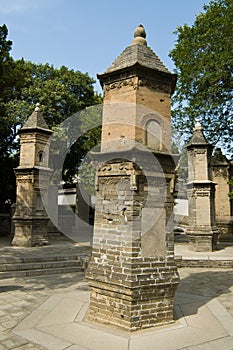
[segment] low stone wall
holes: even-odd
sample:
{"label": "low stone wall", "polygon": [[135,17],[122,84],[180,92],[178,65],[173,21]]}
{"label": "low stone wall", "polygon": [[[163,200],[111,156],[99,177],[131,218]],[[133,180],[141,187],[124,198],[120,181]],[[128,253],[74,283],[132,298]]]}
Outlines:
{"label": "low stone wall", "polygon": [[206,259],[192,259],[182,258],[182,256],[176,256],[175,258],[175,262],[178,268],[233,268],[233,258],[232,256],[232,260],[223,259],[219,260],[215,259],[216,260]]}

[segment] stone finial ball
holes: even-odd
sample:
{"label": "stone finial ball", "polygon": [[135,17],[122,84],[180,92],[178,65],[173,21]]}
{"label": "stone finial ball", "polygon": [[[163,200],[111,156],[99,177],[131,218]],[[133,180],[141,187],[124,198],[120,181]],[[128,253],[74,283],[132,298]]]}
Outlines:
{"label": "stone finial ball", "polygon": [[144,28],[142,24],[138,25],[134,32],[134,38],[132,42],[132,45],[143,45],[147,46],[147,41],[145,40],[146,36],[146,33]]}
{"label": "stone finial ball", "polygon": [[139,24],[136,28],[134,32],[134,38],[139,37],[141,37],[145,39],[146,37],[146,33],[144,28],[142,24]]}

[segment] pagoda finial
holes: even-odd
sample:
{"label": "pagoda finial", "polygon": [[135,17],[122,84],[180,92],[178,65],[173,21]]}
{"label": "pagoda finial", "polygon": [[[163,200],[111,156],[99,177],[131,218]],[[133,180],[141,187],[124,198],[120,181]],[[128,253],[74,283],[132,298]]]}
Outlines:
{"label": "pagoda finial", "polygon": [[197,119],[194,130],[196,131],[199,130],[203,130],[202,126],[199,119]]}
{"label": "pagoda finial", "polygon": [[145,40],[146,36],[146,32],[143,25],[141,24],[139,24],[136,28],[134,32],[134,38],[132,42],[132,45],[138,45],[136,44],[143,45],[147,46],[147,41]]}
{"label": "pagoda finial", "polygon": [[41,111],[40,110],[40,103],[36,103],[36,106],[34,111],[37,112]]}

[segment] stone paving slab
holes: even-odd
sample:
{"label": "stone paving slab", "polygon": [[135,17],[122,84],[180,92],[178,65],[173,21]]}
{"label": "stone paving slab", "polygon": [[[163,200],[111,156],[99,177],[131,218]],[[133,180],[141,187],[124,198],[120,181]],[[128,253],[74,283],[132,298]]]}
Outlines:
{"label": "stone paving slab", "polygon": [[51,296],[13,330],[13,333],[47,349],[96,350],[108,349],[115,350],[154,350],[155,347],[161,350],[196,349],[210,349],[222,345],[221,349],[232,350],[233,338],[233,317],[226,309],[217,298],[212,298],[200,295],[184,293],[178,291],[176,295],[176,303],[175,307],[177,320],[173,325],[137,332],[132,334],[96,325],[86,322],[85,315],[88,305],[89,291],[73,291],[66,293],[60,293]]}
{"label": "stone paving slab", "polygon": [[[175,350],[233,350],[233,269],[180,268],[181,281],[175,298],[177,322],[165,330],[156,328],[152,333],[134,334],[130,336],[123,334],[115,333],[101,327],[96,330],[98,337],[94,335],[93,326],[83,321],[88,307],[89,297],[88,288],[83,272],[47,276],[5,279],[0,281],[0,350],[12,349],[23,350],[44,350],[48,349],[91,350],[97,339],[101,340],[101,334],[109,334],[104,339],[101,349],[113,349],[113,343],[117,350],[124,350],[124,346],[128,350],[148,350],[157,348],[161,350],[173,350],[175,345]],[[67,313],[65,322],[57,324],[60,315],[58,311],[60,302],[62,307],[71,310],[71,316]],[[233,256],[233,248],[217,251],[214,256],[225,259]],[[79,327],[79,331],[72,335],[75,339],[68,337],[72,329]],[[110,339],[107,347],[106,339]],[[7,254],[13,254],[11,249]],[[60,330],[58,335],[58,325]],[[207,331],[203,331],[208,326]]]}

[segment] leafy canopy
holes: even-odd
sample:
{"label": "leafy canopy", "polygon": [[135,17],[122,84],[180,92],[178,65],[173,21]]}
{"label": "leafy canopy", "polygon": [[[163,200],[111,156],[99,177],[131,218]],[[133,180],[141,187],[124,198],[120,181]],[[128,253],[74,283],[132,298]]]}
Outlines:
{"label": "leafy canopy", "polygon": [[[95,93],[93,85],[95,81],[86,73],[85,74],[78,71],[71,70],[64,66],[57,68],[49,64],[35,64],[31,62],[26,62],[22,59],[16,61],[11,57],[10,53],[12,46],[12,42],[7,39],[8,30],[5,24],[0,27],[0,119],[0,159],[1,163],[0,174],[0,206],[4,207],[5,203],[9,201],[14,201],[15,193],[15,179],[13,169],[18,164],[19,152],[19,139],[17,135],[18,130],[25,122],[31,114],[37,102],[41,104],[41,110],[49,127],[53,130],[62,122],[75,113],[82,110],[87,107],[98,104],[102,102],[101,96]],[[63,171],[65,180],[70,180],[76,171],[88,148],[92,146],[94,140],[99,138],[100,133],[97,129],[96,131],[82,136],[72,147],[67,156]]]}
{"label": "leafy canopy", "polygon": [[212,0],[209,4],[204,6],[204,11],[197,16],[193,25],[189,27],[187,24],[178,27],[176,31],[177,41],[174,49],[170,52],[170,56],[174,62],[175,66],[175,71],[178,75],[177,87],[173,99],[173,127],[182,135],[187,139],[192,131],[195,123],[195,119],[199,119],[206,132],[206,134],[211,143],[224,147],[228,154],[232,154],[233,120],[233,22],[233,0]]}

